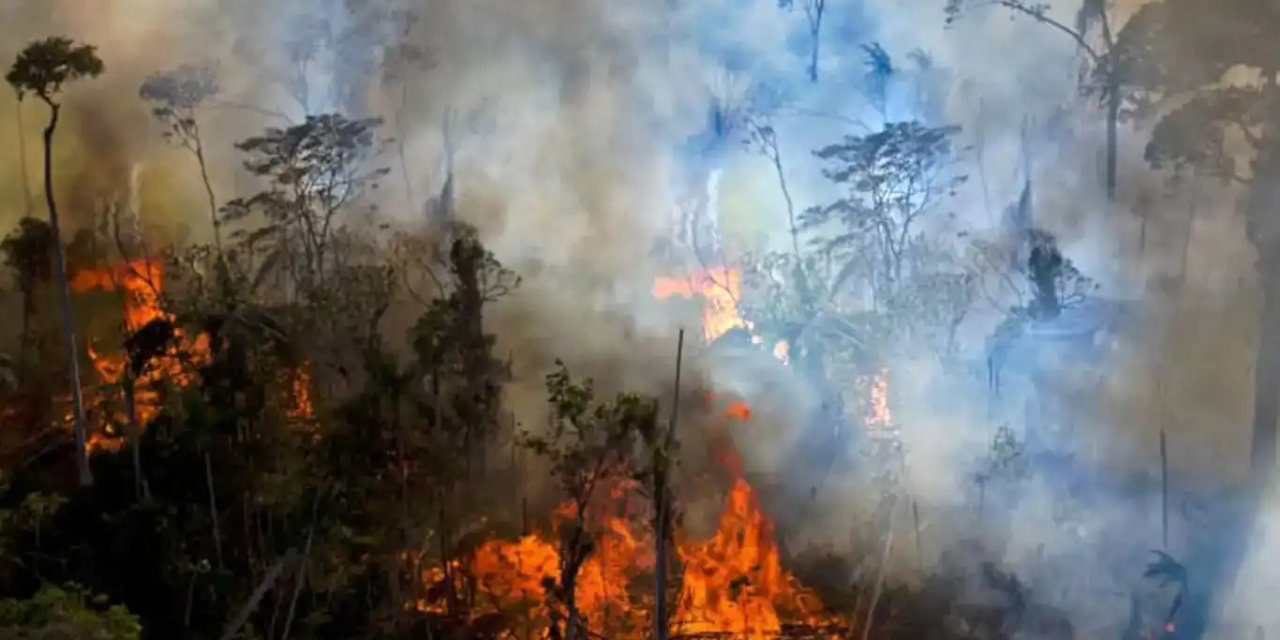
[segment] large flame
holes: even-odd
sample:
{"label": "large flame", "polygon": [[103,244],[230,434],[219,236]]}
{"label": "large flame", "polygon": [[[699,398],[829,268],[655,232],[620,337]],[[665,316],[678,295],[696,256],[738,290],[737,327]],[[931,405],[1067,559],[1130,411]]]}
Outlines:
{"label": "large flame", "polygon": [[[821,601],[782,567],[781,555],[774,538],[773,523],[762,510],[727,430],[730,423],[751,420],[753,411],[745,400],[730,397],[711,433],[711,456],[732,481],[714,535],[696,541],[676,532],[676,552],[683,568],[672,627],[679,634],[713,633],[753,639],[776,636],[788,623],[821,630],[840,627],[840,619],[825,612]],[[603,503],[590,509],[601,516],[587,523],[596,546],[579,572],[574,592],[580,618],[595,635],[618,639],[646,637],[652,629],[654,545],[648,516],[652,509],[633,480],[611,486]],[[468,559],[425,571],[424,577],[437,595],[445,585],[457,585],[460,575],[469,575],[480,593],[473,617],[498,614],[507,619],[519,618],[526,628],[514,629],[516,637],[545,637],[551,626],[548,586],[559,583],[561,567],[560,550],[553,537],[538,533],[513,540],[486,540]],[[738,313],[739,273],[732,268],[713,268],[686,278],[660,278],[654,283],[653,294],[660,299],[675,295],[704,298],[703,337],[708,343],[735,328],[752,328]],[[558,508],[552,522],[553,530],[575,513],[572,503]],[[775,345],[774,355],[786,362],[787,343]],[[443,611],[438,601],[417,603],[424,610]],[[714,406],[722,394],[708,393],[704,399]]]}
{"label": "large flame", "polygon": [[865,421],[869,428],[887,428],[892,426],[893,419],[889,404],[889,382],[887,369],[883,369],[874,376],[871,385],[871,402],[870,413]]}
{"label": "large flame", "polygon": [[[109,292],[120,291],[123,295],[124,328],[127,334],[132,334],[156,320],[173,320],[163,310],[160,299],[163,288],[163,264],[147,259],[137,259],[117,263],[105,268],[80,270],[69,283],[73,291],[82,294],[97,290]],[[193,374],[190,368],[184,365],[184,355],[193,363],[201,362],[209,353],[208,338],[203,334],[191,339],[179,329],[175,329],[176,346],[171,346],[167,352],[154,360],[133,383],[133,420],[141,429],[152,421],[160,410],[160,383],[167,382],[180,386],[190,384]],[[107,397],[90,395],[89,402],[95,414],[104,418],[104,424],[96,424],[88,443],[90,449],[117,449],[121,443],[119,439],[108,437],[115,431],[114,424],[128,424],[131,418],[120,411],[107,412],[106,407]],[[89,358],[101,381],[108,385],[124,384],[128,355],[122,350],[101,354],[90,340],[86,346]]]}
{"label": "large flame", "polygon": [[[706,539],[688,539],[677,531],[675,550],[683,568],[672,624],[673,632],[683,635],[713,633],[753,639],[776,637],[786,625],[806,626],[820,632],[841,627],[840,618],[826,612],[819,598],[783,568],[772,522],[760,507],[758,496],[743,474],[741,461],[726,433],[727,425],[720,425],[712,453],[719,466],[733,479],[714,533]],[[595,512],[606,514],[587,523],[596,545],[578,574],[574,600],[582,622],[596,635],[618,639],[645,638],[652,627],[654,543],[646,514],[648,505],[633,480],[613,486]],[[512,541],[493,539],[482,543],[467,561],[455,561],[451,566],[455,583],[464,572],[475,581],[477,609],[470,612],[474,618],[497,613],[523,627],[512,629],[515,637],[546,637],[551,625],[546,584],[559,582],[561,569],[559,548],[551,535],[536,533]],[[441,567],[426,571],[424,577],[438,594],[451,579]],[[555,511],[553,529],[574,513],[575,507],[568,503]],[[442,611],[438,603],[419,602],[423,610]]]}
{"label": "large flame", "polygon": [[703,334],[706,341],[711,342],[735,328],[751,329],[750,325],[739,315],[738,302],[740,298],[741,278],[739,270],[728,267],[716,267],[696,272],[688,277],[664,277],[656,279],[652,288],[652,295],[659,300],[677,296],[687,298],[702,297],[704,301],[703,318]]}

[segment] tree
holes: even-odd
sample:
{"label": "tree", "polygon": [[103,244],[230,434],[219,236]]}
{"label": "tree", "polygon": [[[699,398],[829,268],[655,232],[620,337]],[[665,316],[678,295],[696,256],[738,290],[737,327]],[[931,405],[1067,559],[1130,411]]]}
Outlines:
{"label": "tree", "polygon": [[[807,70],[810,81],[816,83],[819,77],[818,62],[820,47],[821,30],[826,10],[826,0],[801,0],[800,4],[804,12],[809,33],[810,41],[810,58]],[[795,0],[778,0],[779,8],[789,10],[793,9],[796,4]]]}
{"label": "tree", "polygon": [[18,287],[22,295],[22,317],[20,365],[24,367],[28,364],[28,356],[32,339],[30,327],[32,318],[36,312],[36,296],[39,287],[51,279],[53,268],[50,259],[54,251],[52,230],[49,224],[34,218],[23,218],[19,223],[19,227],[6,236],[0,246],[5,255],[5,264],[15,272]]}
{"label": "tree", "polygon": [[946,8],[948,24],[958,19],[965,5],[974,3],[1003,8],[1017,15],[1029,18],[1071,39],[1086,56],[1090,68],[1085,72],[1081,88],[1086,94],[1096,95],[1105,108],[1106,140],[1106,168],[1105,186],[1108,199],[1114,201],[1117,193],[1118,145],[1118,126],[1124,99],[1122,92],[1126,84],[1123,66],[1112,64],[1115,58],[1112,54],[1119,42],[1108,0],[1082,0],[1073,27],[1049,15],[1052,7],[1049,3],[1030,0],[947,0]]}
{"label": "tree", "polygon": [[621,394],[611,402],[598,402],[592,379],[575,383],[563,362],[557,361],[557,370],[547,375],[546,384],[554,415],[549,433],[542,435],[522,434],[522,444],[549,460],[555,480],[573,505],[573,521],[562,525],[560,531],[560,576],[558,584],[548,577],[545,587],[567,611],[564,631],[553,627],[552,635],[567,640],[585,638],[585,623],[580,621],[575,596],[578,573],[594,549],[589,516],[594,500],[609,482],[633,476],[633,456],[647,433],[652,442],[652,431],[656,425],[656,402],[634,394]]}
{"label": "tree", "polygon": [[[1264,300],[1260,325],[1257,364],[1254,371],[1255,397],[1250,470],[1257,483],[1268,483],[1277,463],[1277,420],[1280,416],[1280,217],[1275,210],[1280,203],[1280,131],[1272,115],[1280,104],[1280,45],[1266,34],[1280,25],[1280,11],[1273,4],[1256,0],[1237,0],[1208,4],[1187,0],[1167,0],[1144,5],[1119,33],[1108,64],[1129,79],[1140,101],[1161,110],[1146,148],[1146,158],[1154,167],[1193,168],[1205,174],[1244,186],[1249,192],[1244,202],[1248,237],[1258,255],[1257,267]],[[1228,70],[1237,66],[1259,70],[1258,82],[1245,85],[1223,82]],[[1235,133],[1252,148],[1251,159],[1244,161],[1228,152],[1226,141]]]}
{"label": "tree", "polygon": [[174,69],[150,76],[139,88],[140,98],[153,104],[152,115],[169,129],[164,132],[165,137],[190,151],[197,161],[208,204],[215,245],[218,251],[222,250],[221,228],[216,201],[208,171],[203,141],[196,113],[220,92],[216,69],[210,66],[183,65]]}
{"label": "tree", "polygon": [[295,293],[315,293],[336,265],[331,251],[334,239],[341,226],[339,216],[359,204],[363,195],[388,170],[366,166],[374,146],[374,131],[381,121],[375,119],[350,120],[338,113],[307,117],[304,123],[283,129],[269,128],[262,134],[239,143],[236,147],[247,155],[246,169],[269,182],[269,188],[251,197],[234,199],[225,205],[223,213],[225,221],[240,221],[257,212],[267,224],[251,232],[238,235],[246,251],[264,254],[260,278],[281,270],[291,277]]}
{"label": "tree", "polygon": [[806,229],[827,233],[814,241],[819,250],[842,265],[830,288],[834,291],[844,288],[861,267],[868,278],[873,308],[892,306],[913,276],[924,248],[920,219],[935,210],[941,199],[953,194],[966,178],[952,171],[948,162],[953,151],[951,139],[960,129],[952,126],[930,128],[917,122],[889,123],[882,131],[863,136],[845,136],[842,141],[815,151],[817,157],[832,164],[822,174],[846,192],[830,204],[808,208],[801,220]]}
{"label": "tree", "polygon": [[44,157],[44,188],[51,229],[56,278],[60,293],[64,339],[67,350],[69,383],[72,396],[75,444],[77,451],[79,481],[83,485],[92,485],[92,477],[88,462],[87,443],[87,426],[80,383],[79,360],[68,278],[54,191],[52,148],[61,108],[59,97],[64,84],[83,78],[95,78],[105,70],[94,46],[79,44],[65,37],[50,37],[30,44],[20,53],[6,76],[6,80],[18,93],[20,99],[27,94],[35,94],[49,108],[50,117],[43,133]]}

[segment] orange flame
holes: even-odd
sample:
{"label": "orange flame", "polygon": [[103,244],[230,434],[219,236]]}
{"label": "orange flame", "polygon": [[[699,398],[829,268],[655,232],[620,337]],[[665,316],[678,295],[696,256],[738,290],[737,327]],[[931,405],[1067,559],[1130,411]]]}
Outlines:
{"label": "orange flame", "polygon": [[[163,264],[149,259],[135,259],[114,264],[106,268],[81,270],[69,283],[74,292],[81,294],[97,290],[109,292],[121,291],[124,299],[123,318],[126,332],[132,334],[155,320],[173,320],[172,315],[165,312],[161,304],[164,270]],[[183,387],[192,383],[195,374],[186,364],[200,364],[207,361],[211,353],[208,334],[201,333],[192,338],[185,335],[181,328],[174,328],[176,345],[152,362],[134,382],[134,412],[138,428],[145,428],[160,412],[160,386],[164,381]],[[122,351],[101,354],[91,342],[85,346],[89,359],[102,381],[108,385],[122,383],[127,366],[127,354]],[[294,403],[287,413],[293,418],[309,418],[313,412],[309,391],[310,375],[305,366],[293,372],[289,384]],[[88,448],[92,451],[100,449],[117,450],[122,444],[119,439],[110,437],[112,430],[111,423],[127,424],[128,416],[116,411],[104,424],[97,425],[89,439]],[[88,399],[96,414],[104,415],[107,398],[96,397]]]}
{"label": "orange flame", "polygon": [[838,620],[824,612],[822,604],[811,591],[798,585],[796,579],[782,568],[778,549],[774,541],[772,521],[761,511],[755,492],[745,479],[738,477],[734,482],[721,515],[717,532],[707,541],[680,545],[678,551],[685,567],[674,627],[681,634],[730,633],[733,637],[762,638],[777,635],[785,621],[821,628],[838,624]]}
{"label": "orange flame", "polygon": [[893,420],[889,404],[889,391],[888,369],[883,369],[873,378],[871,386],[871,409],[866,421],[867,426],[873,428],[884,428],[892,426]]}
{"label": "orange flame", "polygon": [[690,299],[700,295],[704,300],[703,321],[704,340],[711,342],[735,328],[751,329],[749,323],[743,320],[738,312],[738,301],[740,296],[741,278],[739,270],[727,267],[717,267],[698,272],[688,277],[657,278],[653,284],[652,295],[659,300],[678,296]]}
{"label": "orange flame", "polygon": [[[820,631],[840,627],[839,617],[826,613],[820,600],[783,568],[771,520],[761,511],[757,494],[745,478],[742,461],[727,432],[728,421],[750,419],[750,407],[738,400],[726,412],[726,422],[712,428],[710,454],[733,481],[714,534],[703,540],[688,540],[676,532],[676,553],[684,567],[671,625],[680,634],[723,633],[754,639],[776,636],[785,624],[805,625]],[[594,512],[608,514],[588,524],[596,547],[579,571],[574,601],[584,624],[599,636],[620,639],[647,637],[652,627],[653,540],[645,502],[635,480],[615,484]],[[513,541],[491,540],[484,542],[467,561],[451,563],[453,574],[470,574],[479,592],[479,610],[471,612],[473,617],[499,613],[525,627],[513,630],[545,638],[551,624],[544,581],[559,581],[561,568],[559,547],[543,534],[530,534]],[[442,567],[435,567],[423,573],[428,584],[438,586],[448,581]],[[565,504],[556,510],[553,524],[575,514],[575,505]],[[441,605],[418,602],[420,610],[441,611]]]}

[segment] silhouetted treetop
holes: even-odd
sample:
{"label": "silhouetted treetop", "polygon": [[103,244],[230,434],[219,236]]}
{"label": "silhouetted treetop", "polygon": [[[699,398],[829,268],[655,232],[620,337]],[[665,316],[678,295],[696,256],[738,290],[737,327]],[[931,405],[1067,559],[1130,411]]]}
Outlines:
{"label": "silhouetted treetop", "polygon": [[98,77],[105,69],[103,62],[97,55],[96,47],[77,43],[66,37],[55,36],[33,42],[20,52],[5,78],[8,83],[17,91],[20,98],[27,93],[34,93],[44,101],[52,103],[53,97],[60,92],[64,83],[86,77]]}

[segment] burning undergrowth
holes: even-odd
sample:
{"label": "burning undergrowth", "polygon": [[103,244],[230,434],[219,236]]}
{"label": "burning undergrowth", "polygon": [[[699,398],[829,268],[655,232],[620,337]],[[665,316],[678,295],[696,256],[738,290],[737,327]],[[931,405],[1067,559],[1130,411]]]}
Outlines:
{"label": "burning undergrowth", "polygon": [[[668,590],[673,606],[672,637],[717,636],[764,638],[786,634],[836,636],[845,623],[783,567],[771,520],[762,512],[757,494],[738,469],[723,469],[732,479],[713,535],[695,539],[678,529],[673,533],[677,571]],[[483,539],[447,567],[432,567],[423,574],[429,588],[420,609],[444,613],[450,598],[467,598],[473,625],[484,621],[501,626],[515,637],[543,637],[569,620],[562,572],[576,547],[571,543],[578,506],[567,502],[556,509],[544,532],[532,532],[515,540]],[[653,504],[640,485],[628,479],[603,488],[590,506],[585,527],[590,551],[575,569],[573,603],[583,632],[609,638],[647,637],[653,628],[655,543],[652,532]],[[737,455],[730,450],[720,452],[719,463],[733,465]]]}

